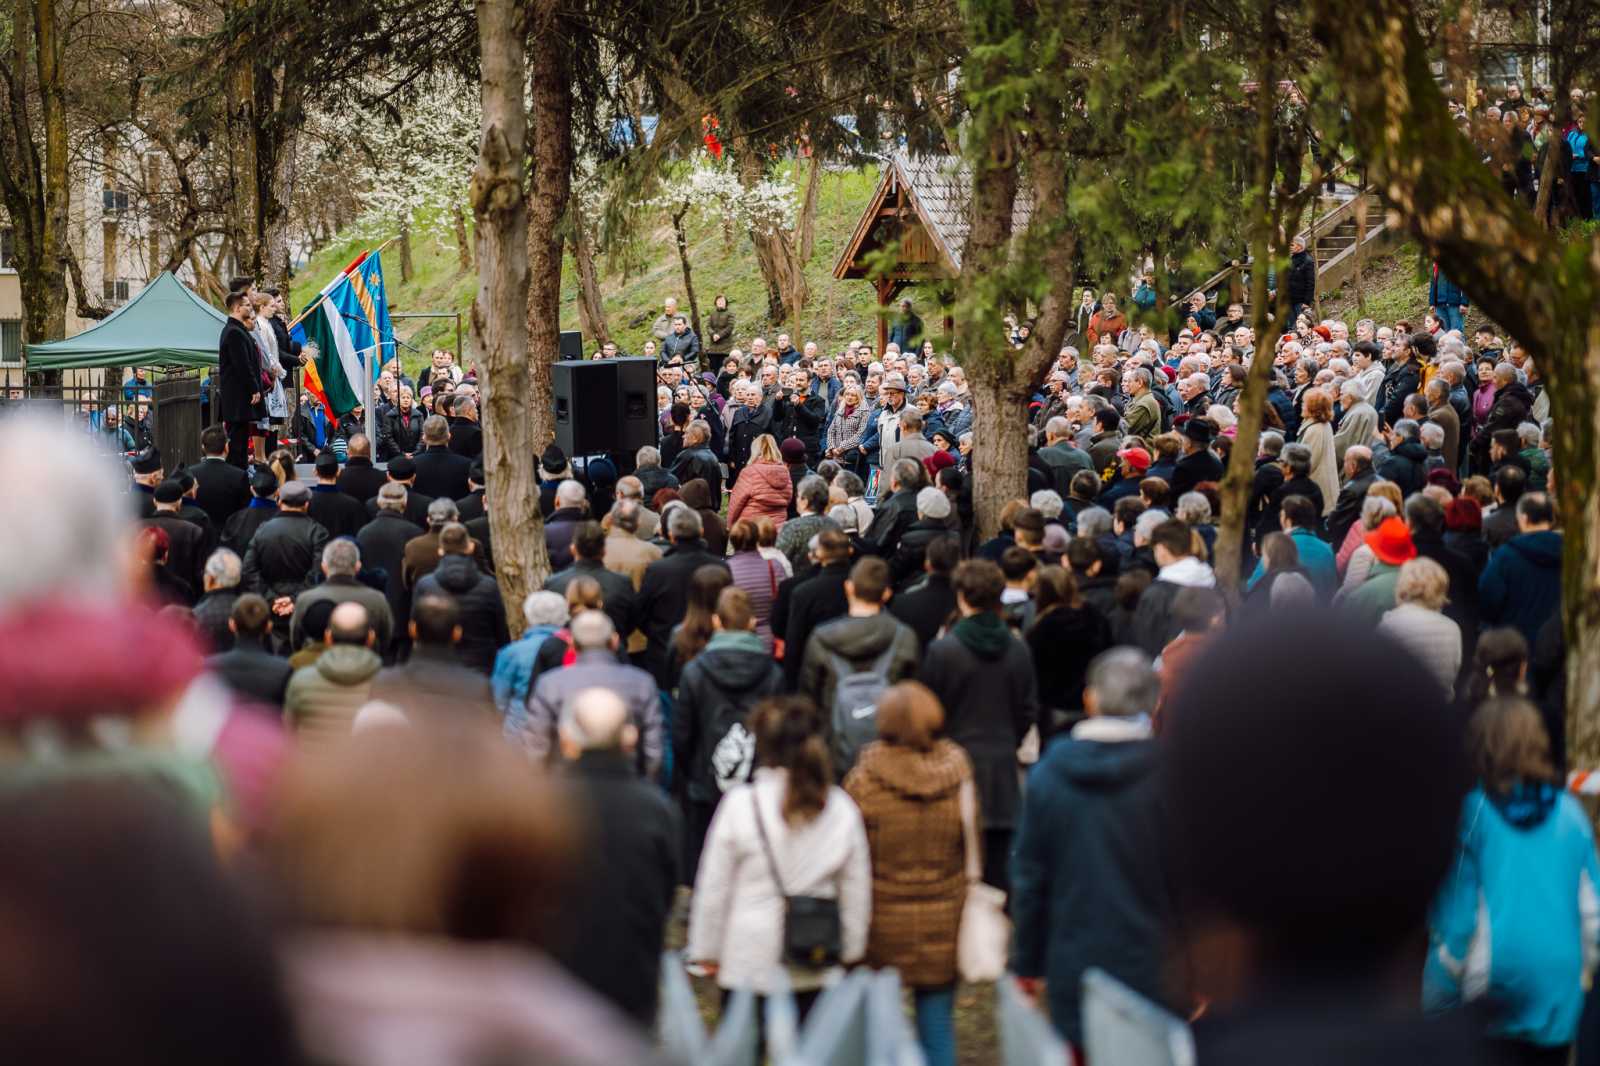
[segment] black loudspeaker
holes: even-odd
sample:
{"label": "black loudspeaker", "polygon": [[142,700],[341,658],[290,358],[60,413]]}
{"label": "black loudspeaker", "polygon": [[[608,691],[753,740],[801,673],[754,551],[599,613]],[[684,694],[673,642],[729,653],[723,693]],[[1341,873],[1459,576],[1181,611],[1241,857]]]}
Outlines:
{"label": "black loudspeaker", "polygon": [[558,352],[562,360],[580,360],[584,358],[583,343],[583,334],[579,331],[560,331]]}
{"label": "black loudspeaker", "polygon": [[564,360],[553,363],[553,386],[555,401],[555,441],[569,457],[612,452],[629,455],[642,446],[655,445],[658,439],[656,361],[648,357],[598,360]]}

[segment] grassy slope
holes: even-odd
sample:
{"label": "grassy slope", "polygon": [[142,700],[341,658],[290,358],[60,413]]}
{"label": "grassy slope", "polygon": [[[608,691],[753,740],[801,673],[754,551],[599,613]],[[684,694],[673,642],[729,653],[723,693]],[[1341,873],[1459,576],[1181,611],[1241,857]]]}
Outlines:
{"label": "grassy slope", "polygon": [[[825,172],[820,183],[814,254],[805,272],[812,295],[798,332],[790,322],[780,328],[818,341],[826,349],[875,333],[875,297],[868,281],[836,281],[832,276],[833,265],[879,180],[876,170]],[[601,283],[608,326],[625,351],[637,352],[666,296],[676,296],[687,312],[679,263],[671,231],[663,220],[638,243],[635,256],[648,265],[627,274],[611,261],[601,261]],[[725,292],[738,321],[737,337],[745,342],[759,331],[771,342],[779,329],[767,321],[765,290],[747,233],[733,233],[731,244],[720,226],[699,222],[690,227],[690,260],[702,316],[708,315],[714,295]],[[409,284],[400,280],[398,251],[392,246],[383,256],[391,311],[460,311],[463,316],[463,350],[471,361],[470,339],[465,336],[466,320],[477,289],[476,273],[460,271],[453,241],[424,236],[413,239],[414,272]],[[350,238],[323,248],[297,276],[293,288],[294,305],[298,310],[367,243]],[[424,353],[436,346],[454,348],[455,320],[396,320],[396,336]],[[562,329],[577,329],[576,286],[569,259],[563,273]],[[424,360],[418,352],[404,352],[403,363],[411,370]],[[935,319],[931,299],[921,299],[913,292],[925,318]]]}
{"label": "grassy slope", "polygon": [[[814,253],[806,273],[812,296],[798,331],[791,322],[780,327],[834,349],[852,338],[875,334],[875,298],[869,282],[834,280],[832,267],[873,191],[879,174],[871,170],[825,172],[821,182]],[[684,297],[681,273],[670,228],[663,221],[638,242],[631,257],[647,265],[624,272],[619,257],[601,262],[601,283],[609,329],[625,351],[637,352],[666,296]],[[743,343],[760,331],[772,342],[779,328],[767,321],[765,289],[746,233],[725,234],[720,226],[701,221],[690,227],[690,258],[702,315],[709,314],[713,296],[725,292],[738,319],[737,337]],[[454,243],[448,239],[420,235],[413,242],[414,275],[408,284],[400,281],[398,251],[384,253],[391,311],[461,311],[465,357],[471,361],[470,339],[465,335],[467,316],[477,289],[476,273],[460,271]],[[1383,324],[1406,317],[1418,326],[1427,310],[1426,275],[1415,245],[1409,243],[1367,265],[1363,273],[1365,308],[1358,313],[1353,283],[1323,297],[1323,314],[1347,318],[1370,317]],[[324,248],[299,272],[293,290],[294,304],[299,309],[366,244],[358,239],[346,239]],[[436,346],[455,347],[455,320],[396,320],[397,336],[423,353]],[[562,328],[577,329],[576,287],[569,260],[563,275]],[[911,291],[931,328],[937,317],[932,298]],[[409,371],[419,367],[424,355],[406,350],[402,358]],[[1483,318],[1469,310],[1469,330]]]}

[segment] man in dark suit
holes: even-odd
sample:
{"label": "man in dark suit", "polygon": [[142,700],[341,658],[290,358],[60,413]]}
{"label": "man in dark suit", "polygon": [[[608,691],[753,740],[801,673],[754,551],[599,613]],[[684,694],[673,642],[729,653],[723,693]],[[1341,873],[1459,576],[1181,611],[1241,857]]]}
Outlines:
{"label": "man in dark suit", "polygon": [[703,522],[698,512],[686,506],[672,509],[668,527],[671,543],[662,558],[646,567],[639,592],[637,620],[647,639],[647,645],[640,665],[651,671],[660,687],[666,688],[671,672],[671,651],[669,644],[673,628],[681,622],[685,614],[690,580],[695,570],[708,565],[726,567],[724,560],[708,551],[705,543]]}
{"label": "man in dark suit", "polygon": [[234,551],[242,557],[247,550],[257,530],[277,514],[276,498],[278,487],[276,478],[268,469],[257,470],[250,483],[252,497],[248,505],[231,515],[222,526],[221,545]]}
{"label": "man in dark suit", "polygon": [[[420,526],[427,526],[428,508],[435,498],[415,490],[416,470],[415,461],[410,457],[398,456],[387,465],[387,482],[399,484],[408,491],[402,511],[407,519]],[[369,517],[375,516],[378,510],[376,496],[366,502],[366,510]]]}
{"label": "man in dark suit", "polygon": [[271,610],[263,597],[253,594],[243,594],[235,602],[227,625],[236,638],[233,649],[210,657],[207,662],[208,669],[237,694],[273,710],[281,710],[288,682],[293,670],[286,659],[273,654],[267,644],[272,626]]}
{"label": "man in dark suit", "polygon": [[920,648],[926,649],[937,637],[957,605],[951,576],[960,559],[959,538],[946,536],[929,541],[924,558],[925,578],[904,593],[893,596],[888,605],[889,613],[916,632]]}
{"label": "man in dark suit", "polygon": [[317,482],[312,488],[311,515],[328,530],[330,538],[355,535],[370,520],[365,506],[338,488],[339,463],[333,452],[323,451],[316,456],[314,464]]}
{"label": "man in dark suit", "polygon": [[455,499],[466,495],[468,491],[468,473],[472,461],[449,450],[450,430],[445,418],[436,415],[424,420],[422,432],[423,448],[414,456],[416,489],[429,497]]}
{"label": "man in dark suit", "polygon": [[481,458],[483,448],[481,427],[478,422],[477,402],[469,396],[458,399],[453,409],[453,416],[449,420],[449,451],[473,461]]}
{"label": "man in dark suit", "polygon": [[847,535],[837,530],[824,529],[816,535],[817,548],[813,553],[815,567],[808,576],[795,582],[787,599],[787,615],[783,634],[786,650],[784,663],[787,685],[793,690],[798,684],[803,651],[812,632],[816,627],[845,615],[849,607],[844,587],[850,568],[850,542]]}
{"label": "man in dark suit", "polygon": [[375,467],[372,458],[371,441],[363,432],[351,436],[348,441],[347,461],[337,483],[339,489],[365,504],[372,500],[389,478]]}
{"label": "man in dark suit", "polygon": [[376,499],[376,514],[355,537],[361,553],[362,571],[369,575],[380,572],[385,576],[384,588],[398,632],[403,634],[409,611],[410,597],[401,577],[406,545],[424,534],[424,528],[405,517],[406,490],[403,485],[392,483],[381,489]]}
{"label": "man in dark suit", "polygon": [[252,424],[267,416],[262,394],[262,373],[256,344],[251,332],[254,326],[254,312],[246,293],[234,292],[229,295],[226,302],[228,317],[219,340],[218,367],[216,378],[216,414],[226,428],[227,461],[242,470],[247,465]]}
{"label": "man in dark suit", "polygon": [[204,458],[187,469],[197,482],[194,503],[209,516],[219,530],[231,515],[248,504],[250,499],[249,479],[244,470],[227,462],[228,436],[222,425],[214,424],[205,428],[199,436]]}
{"label": "man in dark suit", "polygon": [[469,492],[456,500],[460,521],[467,523],[486,516],[485,501],[485,492],[486,482],[482,462],[479,460],[472,463],[468,473]]}

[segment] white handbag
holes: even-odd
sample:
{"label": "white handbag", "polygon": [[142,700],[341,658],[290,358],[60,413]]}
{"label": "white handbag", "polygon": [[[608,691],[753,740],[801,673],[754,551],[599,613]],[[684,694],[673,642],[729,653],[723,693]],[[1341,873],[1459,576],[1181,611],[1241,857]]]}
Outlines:
{"label": "white handbag", "polygon": [[970,782],[963,786],[961,794],[961,816],[966,847],[967,891],[960,919],[957,942],[957,968],[961,978],[968,983],[997,981],[1005,972],[1011,933],[1011,923],[1004,910],[1007,895],[998,888],[982,882],[977,829],[975,796]]}

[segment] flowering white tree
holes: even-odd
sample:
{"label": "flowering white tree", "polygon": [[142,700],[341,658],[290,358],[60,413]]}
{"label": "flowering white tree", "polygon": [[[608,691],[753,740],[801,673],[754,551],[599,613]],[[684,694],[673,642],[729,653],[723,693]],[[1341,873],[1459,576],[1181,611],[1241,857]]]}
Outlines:
{"label": "flowering white tree", "polygon": [[759,234],[780,231],[793,215],[796,207],[794,187],[788,181],[767,179],[746,187],[730,167],[711,159],[709,155],[699,155],[687,166],[676,171],[664,179],[654,195],[637,206],[662,211],[672,223],[694,330],[698,336],[701,332],[697,299],[694,292],[685,223],[686,219],[697,216],[719,224],[730,224]]}
{"label": "flowering white tree", "polygon": [[464,208],[477,149],[481,108],[476,92],[466,87],[442,82],[405,107],[398,123],[374,123],[359,131],[362,162],[352,176],[363,206],[355,225],[356,231],[370,239],[387,239],[398,231],[407,236],[413,232],[454,240],[463,270],[471,267],[471,254],[466,228]]}

